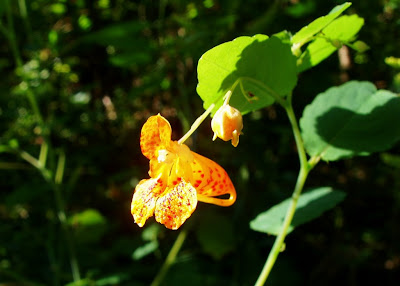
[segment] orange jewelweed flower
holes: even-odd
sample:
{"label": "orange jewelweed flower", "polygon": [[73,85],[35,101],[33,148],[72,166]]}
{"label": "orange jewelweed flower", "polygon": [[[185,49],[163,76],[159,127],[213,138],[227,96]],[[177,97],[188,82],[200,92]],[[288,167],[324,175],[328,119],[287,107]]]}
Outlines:
{"label": "orange jewelweed flower", "polygon": [[[236,191],[229,177],[223,168],[213,161],[192,151],[185,145],[171,140],[172,129],[169,123],[165,118],[158,114],[150,117],[142,127],[140,141],[141,151],[150,161],[149,179],[143,179],[136,186],[131,205],[131,212],[136,223],[141,227],[145,224],[146,220],[154,214],[156,221],[163,224],[170,229],[178,229],[191,215],[195,209],[198,201],[210,203],[222,206],[230,206],[236,201]],[[214,197],[229,193],[229,198],[225,199]]]}

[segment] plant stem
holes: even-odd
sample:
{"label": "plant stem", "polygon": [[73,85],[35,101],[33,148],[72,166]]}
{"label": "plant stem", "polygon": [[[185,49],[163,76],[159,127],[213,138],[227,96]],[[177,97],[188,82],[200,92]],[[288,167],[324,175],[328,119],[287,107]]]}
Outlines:
{"label": "plant stem", "polygon": [[207,117],[211,112],[215,106],[214,102],[213,104],[211,104],[205,112],[198,118],[196,120],[192,125],[190,129],[178,142],[179,144],[183,144],[193,133]]}
{"label": "plant stem", "polygon": [[54,183],[55,181],[54,188],[57,210],[58,217],[64,232],[66,242],[69,254],[70,265],[73,279],[76,282],[80,280],[80,274],[78,261],[76,257],[76,253],[75,248],[70,230],[67,219],[67,215],[66,215],[64,202],[60,186],[61,186],[62,181],[65,168],[65,162],[66,160],[65,153],[62,151],[59,156],[59,159],[57,164],[57,168],[55,174]]}
{"label": "plant stem", "polygon": [[307,160],[306,152],[304,146],[300,131],[292,106],[292,95],[290,94],[284,106],[291,124],[297,146],[300,163],[300,169],[290,204],[287,210],[285,218],[280,231],[275,241],[264,266],[256,282],[255,286],[260,286],[264,285],[274,265],[279,254],[282,250],[284,246],[284,241],[286,237],[289,226],[290,226],[296,210],[297,203],[303,189],[305,182],[310,171],[318,161],[313,159],[310,163]]}
{"label": "plant stem", "polygon": [[28,14],[25,0],[18,0],[20,13],[24,23],[25,27],[26,34],[29,41],[30,43],[32,40],[32,31],[28,16]]}
{"label": "plant stem", "polygon": [[151,286],[159,286],[162,281],[170,268],[175,261],[178,254],[187,236],[187,231],[186,229],[182,229],[177,238],[169,253],[167,257],[155,278],[151,284]]}
{"label": "plant stem", "polygon": [[5,0],[5,4],[6,14],[8,25],[8,30],[4,29],[2,29],[3,32],[7,38],[8,38],[12,53],[14,57],[17,67],[21,67],[22,66],[22,62],[18,47],[17,46],[17,42],[16,42],[14,26],[12,14],[11,7],[9,0]]}
{"label": "plant stem", "polygon": [[298,177],[295,189],[292,195],[292,199],[289,206],[281,229],[278,236],[276,238],[272,248],[270,252],[266,262],[256,282],[255,286],[260,286],[264,285],[274,265],[279,254],[282,250],[284,245],[284,241],[287,233],[288,228],[292,221],[296,208],[298,199],[301,193],[308,174],[308,170],[301,167]]}
{"label": "plant stem", "polygon": [[295,139],[298,152],[298,154],[300,162],[300,167],[303,168],[309,168],[307,161],[307,157],[302,137],[292,105],[292,94],[289,94],[287,100],[285,108],[286,112],[290,122]]}

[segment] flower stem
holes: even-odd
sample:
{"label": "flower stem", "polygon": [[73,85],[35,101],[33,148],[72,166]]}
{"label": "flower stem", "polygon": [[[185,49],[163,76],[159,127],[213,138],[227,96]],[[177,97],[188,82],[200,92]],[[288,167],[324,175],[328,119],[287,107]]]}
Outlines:
{"label": "flower stem", "polygon": [[179,144],[183,144],[194,132],[207,117],[211,112],[215,106],[215,105],[213,102],[208,108],[201,116],[196,119],[196,120],[192,125],[190,129],[178,142]]}
{"label": "flower stem", "polygon": [[285,218],[280,231],[275,241],[264,266],[256,282],[255,286],[260,286],[264,285],[274,265],[279,254],[284,247],[284,241],[286,237],[288,229],[293,219],[295,213],[298,200],[300,196],[309,173],[314,166],[318,163],[318,159],[311,158],[309,163],[307,160],[306,152],[304,146],[300,131],[292,106],[292,96],[291,93],[283,106],[285,109],[292,127],[298,151],[300,163],[300,169],[290,204],[287,210]]}
{"label": "flower stem", "polygon": [[163,280],[168,271],[172,265],[175,261],[178,254],[187,236],[187,230],[183,229],[179,234],[167,257],[155,278],[151,284],[151,286],[158,286]]}

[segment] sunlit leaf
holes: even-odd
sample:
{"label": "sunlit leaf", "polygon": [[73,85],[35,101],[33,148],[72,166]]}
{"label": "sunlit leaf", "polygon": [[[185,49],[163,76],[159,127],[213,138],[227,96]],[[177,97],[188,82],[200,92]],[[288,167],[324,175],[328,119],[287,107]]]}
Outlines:
{"label": "sunlit leaf", "polygon": [[297,79],[295,58],[291,52],[290,44],[284,43],[279,38],[275,37],[268,38],[266,35],[256,35],[252,37],[240,37],[228,42],[217,46],[208,51],[200,58],[198,66],[198,81],[197,92],[203,100],[205,108],[209,107],[212,103],[216,103],[215,111],[221,106],[225,93],[232,88],[232,85],[240,79],[242,86],[239,83],[233,93],[230,104],[244,113],[259,109],[272,104],[274,100],[271,96],[271,92],[280,96],[286,96],[296,85]]}
{"label": "sunlit leaf", "polygon": [[306,42],[313,36],[322,30],[347,9],[352,4],[349,2],[344,3],[344,4],[337,6],[333,9],[332,9],[328,15],[320,17],[315,20],[308,25],[309,26],[304,27],[292,37],[292,43],[302,43]]}
{"label": "sunlit leaf", "polygon": [[382,151],[387,149],[400,140],[400,124],[394,124],[400,120],[400,97],[393,93],[385,90],[377,90],[373,83],[352,81],[338,87],[331,88],[317,96],[310,105],[305,108],[300,124],[306,150],[310,156],[318,156],[327,161],[332,161],[358,155],[368,155],[373,152]]}
{"label": "sunlit leaf", "polygon": [[[291,224],[288,229],[287,233],[290,233],[296,227],[321,216],[324,212],[332,208],[345,198],[345,192],[334,190],[329,187],[321,187],[302,194],[299,198],[296,209],[296,211]],[[258,215],[255,219],[250,222],[250,226],[253,230],[274,235],[278,235],[282,227],[282,225],[292,198],[289,198],[274,206],[268,210]]]}
{"label": "sunlit leaf", "polygon": [[[354,38],[364,24],[364,19],[354,15],[350,16],[343,16],[335,20],[328,26],[322,30],[321,36],[320,36],[308,45],[306,49],[299,58],[297,63],[299,73],[316,65],[328,57],[344,44],[350,43]],[[353,44],[355,49],[365,50],[366,45],[362,47],[361,41]]]}

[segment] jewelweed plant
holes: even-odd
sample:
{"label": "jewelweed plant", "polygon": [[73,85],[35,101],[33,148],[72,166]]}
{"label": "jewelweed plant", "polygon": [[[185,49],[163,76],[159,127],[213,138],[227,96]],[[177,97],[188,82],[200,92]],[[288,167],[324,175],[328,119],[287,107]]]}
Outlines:
{"label": "jewelweed plant", "polygon": [[[285,31],[270,36],[259,34],[252,37],[243,36],[217,46],[204,53],[198,63],[198,82],[197,91],[204,102],[204,109],[212,108],[213,114],[224,104],[227,93],[230,97],[230,104],[244,114],[277,104],[284,109],[291,125],[297,148],[300,168],[292,196],[286,200],[259,214],[249,225],[253,230],[276,236],[275,241],[255,285],[259,286],[264,285],[279,255],[285,248],[285,237],[299,225],[318,217],[325,211],[333,207],[344,199],[345,193],[325,185],[303,192],[307,178],[314,167],[322,161],[329,162],[346,159],[356,156],[365,156],[388,149],[400,140],[400,125],[394,123],[400,120],[400,96],[387,90],[379,90],[370,82],[350,81],[340,86],[332,87],[317,95],[314,99],[304,110],[299,123],[293,109],[293,103],[296,99],[295,88],[300,74],[317,65],[343,46],[362,52],[368,48],[367,44],[357,39],[357,35],[365,20],[356,15],[341,15],[352,3],[345,3],[334,8],[330,13],[315,20],[295,34]],[[257,134],[246,134],[246,136],[257,136]]]}
{"label": "jewelweed plant", "polygon": [[[238,1],[201,1],[187,4],[181,1],[84,1],[0,0],[0,33],[5,41],[0,52],[8,55],[0,63],[4,75],[1,80],[3,94],[0,110],[4,132],[0,141],[1,169],[18,171],[11,175],[1,174],[6,180],[0,208],[0,283],[15,283],[23,285],[149,285],[178,285],[177,281],[202,283],[193,285],[221,285],[229,279],[232,284],[265,284],[281,252],[291,253],[292,249],[285,238],[299,226],[318,217],[344,200],[345,192],[324,184],[304,191],[308,179],[317,165],[364,156],[389,149],[400,140],[400,100],[398,94],[382,89],[367,81],[349,81],[320,93],[300,112],[297,103],[304,99],[296,89],[304,74],[335,53],[349,50],[360,55],[370,47],[356,38],[365,21],[358,15],[343,15],[352,3],[344,3],[295,33],[284,31],[271,35],[243,36],[216,46],[200,56],[206,47],[233,37],[227,31],[237,24],[235,15],[246,12]],[[233,170],[221,162],[223,169],[213,161],[191,151],[183,144],[193,133],[211,113],[214,139],[232,140],[222,152],[235,164],[248,156],[255,160],[264,160],[264,150],[255,148],[273,143],[257,140],[273,126],[264,126],[254,133],[246,114],[255,116],[266,109],[275,111],[275,107],[286,114],[295,140],[299,167],[297,178],[279,181],[279,199],[283,196],[284,183],[296,181],[290,197],[271,207],[271,201],[251,200],[251,218],[244,218],[243,211],[238,211],[231,217],[221,215],[198,217],[211,209],[210,205],[199,206],[197,200],[231,208],[219,210],[225,214],[232,210],[249,209],[248,205],[241,205],[260,185],[244,179],[236,179]],[[192,111],[188,95],[195,90],[188,83],[197,59],[198,93],[206,110],[190,128],[189,118],[202,112]],[[150,179],[139,181],[148,162],[139,153],[138,122],[147,119],[143,153],[151,162]],[[235,165],[242,176],[267,184],[270,167],[258,173],[256,168],[266,163],[253,165],[249,176],[249,170]],[[176,116],[188,132],[178,141],[172,141],[170,123],[160,115],[149,116],[158,111],[173,121]],[[258,25],[275,19],[271,16],[284,1],[275,1],[247,32],[252,35]],[[196,261],[198,251],[181,251],[185,241],[195,236],[205,255]],[[135,185],[141,190],[133,199],[131,211],[138,225],[147,227],[142,231],[134,224],[129,214],[129,198]],[[385,269],[394,269],[399,266],[396,248],[385,263]],[[399,158],[386,153],[382,160],[400,169]],[[175,233],[146,220],[154,214],[156,220],[173,229],[180,229]],[[260,259],[260,247],[268,247],[272,236],[275,240],[271,250]],[[234,262],[221,257],[234,250],[238,253]],[[387,63],[397,69],[400,65],[397,58],[387,58]],[[255,236],[258,243],[247,243],[244,232]],[[251,155],[240,149],[252,141]],[[306,1],[302,8],[312,10],[313,1]],[[288,147],[290,143],[273,141],[274,145]],[[178,235],[170,250],[170,235]],[[288,8],[293,17],[300,12]],[[190,150],[202,149],[194,143]],[[166,188],[170,175],[172,188]],[[154,200],[148,205],[148,193]],[[161,109],[164,100],[168,108]],[[203,18],[196,22],[199,12]],[[229,8],[221,9],[225,2]],[[164,251],[169,252],[163,260]]]}

